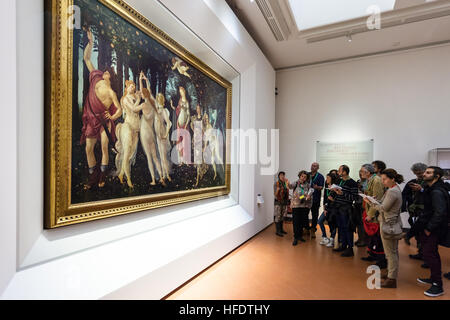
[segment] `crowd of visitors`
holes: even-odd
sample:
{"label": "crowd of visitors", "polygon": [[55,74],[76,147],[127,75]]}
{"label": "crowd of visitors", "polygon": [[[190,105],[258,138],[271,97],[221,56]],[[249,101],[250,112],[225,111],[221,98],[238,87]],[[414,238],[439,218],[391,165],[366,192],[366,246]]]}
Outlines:
{"label": "crowd of visitors", "polygon": [[[349,166],[343,164],[336,170],[332,170],[324,177],[319,171],[319,163],[312,163],[310,171],[301,170],[296,181],[290,182],[283,171],[279,171],[277,180],[274,185],[276,235],[282,237],[287,234],[283,227],[283,222],[288,211],[292,210],[293,236],[292,246],[297,246],[300,242],[315,239],[318,224],[321,232],[321,239],[319,243],[346,258],[354,256],[354,246],[367,248],[367,255],[360,259],[378,266],[382,272],[381,288],[396,288],[399,270],[399,242],[402,238],[408,246],[414,238],[419,253],[409,255],[410,259],[423,261],[422,267],[430,269],[430,278],[417,278],[417,282],[431,286],[423,293],[431,298],[444,294],[439,246],[450,247],[450,235],[448,231],[450,223],[450,184],[443,182],[444,171],[439,167],[418,163],[414,164],[411,169],[416,178],[409,181],[402,187],[404,177],[392,168],[387,168],[385,162],[377,160],[369,164],[363,164],[360,169],[358,182],[351,178]],[[408,213],[410,229],[403,226],[401,215],[402,211]],[[450,272],[443,275],[450,280]],[[353,242],[356,233],[357,241]],[[319,217],[320,207],[322,211]]]}

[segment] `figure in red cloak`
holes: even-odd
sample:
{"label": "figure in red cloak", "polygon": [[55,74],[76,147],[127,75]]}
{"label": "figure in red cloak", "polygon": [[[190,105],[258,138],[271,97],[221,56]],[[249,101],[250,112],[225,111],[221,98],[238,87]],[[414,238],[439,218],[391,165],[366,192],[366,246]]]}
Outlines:
{"label": "figure in red cloak", "polygon": [[[111,87],[111,73],[108,71],[102,72],[95,69],[91,61],[91,57],[93,46],[93,37],[92,32],[88,29],[87,34],[89,42],[85,49],[84,56],[84,60],[90,73],[89,78],[89,91],[84,104],[82,119],[83,124],[80,144],[87,144],[85,149],[89,170],[89,181],[85,186],[85,190],[91,189],[96,184],[101,188],[105,186],[107,168],[109,163],[109,148],[110,138],[112,143],[116,141],[115,132],[115,121],[122,115],[122,109],[116,94]],[[99,139],[101,143],[102,157],[100,168],[98,167],[94,152],[94,147]]]}

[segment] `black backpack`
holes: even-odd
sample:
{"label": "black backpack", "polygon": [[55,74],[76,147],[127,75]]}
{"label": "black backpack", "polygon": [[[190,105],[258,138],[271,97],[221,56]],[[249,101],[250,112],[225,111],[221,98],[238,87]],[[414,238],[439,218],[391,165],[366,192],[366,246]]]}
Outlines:
{"label": "black backpack", "polygon": [[449,182],[445,182],[444,185],[445,189],[449,192],[450,195],[450,183]]}
{"label": "black backpack", "polygon": [[444,184],[444,188],[441,188],[442,191],[447,194],[447,231],[446,233],[439,242],[440,245],[445,247],[450,248],[450,183],[445,182]]}

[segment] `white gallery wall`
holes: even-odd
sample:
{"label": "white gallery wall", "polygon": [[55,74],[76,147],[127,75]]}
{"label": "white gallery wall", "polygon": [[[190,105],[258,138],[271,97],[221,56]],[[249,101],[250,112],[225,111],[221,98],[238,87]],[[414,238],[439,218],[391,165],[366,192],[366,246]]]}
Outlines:
{"label": "white gallery wall", "polygon": [[0,175],[1,179],[8,182],[0,185],[0,230],[0,291],[4,289],[16,272],[16,254],[17,250],[16,243],[17,209],[17,112],[16,82],[17,80],[16,73],[16,21],[15,17],[16,5],[15,0],[6,0],[2,2],[3,7],[0,11],[0,26],[10,31],[5,34],[6,38],[5,40],[8,45],[4,46],[1,54],[0,65],[3,75],[0,80],[0,92],[4,99],[0,104],[1,112],[8,112],[8,121],[5,121],[0,127],[0,135],[5,138],[1,144],[3,150],[0,162],[1,167],[5,168]]}
{"label": "white gallery wall", "polygon": [[439,46],[394,53],[326,64],[291,69],[277,72],[276,127],[280,129],[280,168],[286,170],[289,179],[294,179],[299,169],[309,169],[316,156],[316,141],[329,142],[342,142],[374,139],[374,158],[385,161],[389,167],[395,168],[407,178],[413,178],[410,167],[413,162],[428,162],[428,151],[434,148],[450,146],[450,45]]}
{"label": "white gallery wall", "polygon": [[[4,299],[22,298],[27,299],[160,299],[263,229],[273,221],[272,176],[263,176],[260,169],[266,165],[232,165],[232,191],[230,196],[184,204],[50,230],[43,229],[44,98],[43,72],[44,8],[42,0],[6,0],[1,15],[0,23],[8,32],[10,47],[2,52],[1,66],[7,76],[2,79],[2,90],[6,89],[2,112],[7,108],[11,116],[0,128],[2,135],[9,138],[2,142],[3,149],[10,151],[0,158],[0,165],[7,169],[2,177],[10,182],[2,185],[0,227],[0,297]],[[126,1],[182,45],[233,83],[233,128],[271,129],[275,127],[275,71],[226,4],[220,0],[201,0],[189,1],[167,0],[155,1],[128,0]],[[259,192],[268,200],[262,205],[256,205],[256,196]]]}

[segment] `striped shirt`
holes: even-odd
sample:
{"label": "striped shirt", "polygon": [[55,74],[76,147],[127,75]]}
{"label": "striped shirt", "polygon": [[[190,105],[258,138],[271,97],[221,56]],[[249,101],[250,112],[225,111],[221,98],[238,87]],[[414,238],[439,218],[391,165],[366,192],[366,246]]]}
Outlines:
{"label": "striped shirt", "polygon": [[359,197],[358,192],[358,184],[351,178],[347,180],[340,179],[339,186],[342,187],[343,194],[341,195],[337,194],[335,200],[335,202],[337,206],[346,205],[350,205]]}

